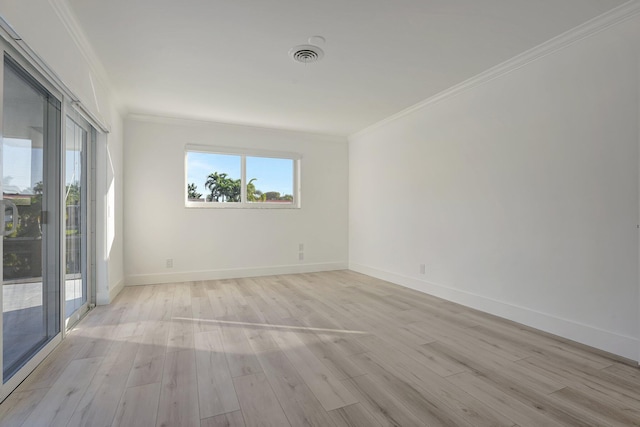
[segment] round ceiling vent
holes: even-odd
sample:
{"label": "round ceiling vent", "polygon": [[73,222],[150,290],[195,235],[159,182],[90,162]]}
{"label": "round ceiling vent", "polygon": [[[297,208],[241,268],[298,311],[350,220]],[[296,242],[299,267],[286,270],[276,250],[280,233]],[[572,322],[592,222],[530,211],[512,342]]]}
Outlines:
{"label": "round ceiling vent", "polygon": [[298,45],[289,50],[289,54],[294,61],[306,64],[316,62],[320,60],[324,55],[323,50],[317,46],[311,45]]}

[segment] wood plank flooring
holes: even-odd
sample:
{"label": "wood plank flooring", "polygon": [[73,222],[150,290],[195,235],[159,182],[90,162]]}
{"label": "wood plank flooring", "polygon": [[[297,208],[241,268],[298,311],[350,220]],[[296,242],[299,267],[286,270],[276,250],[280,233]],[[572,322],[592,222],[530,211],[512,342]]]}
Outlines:
{"label": "wood plank flooring", "polygon": [[47,359],[0,406],[0,426],[228,426],[233,427],[364,426],[640,426],[640,370],[600,352],[495,317],[354,272],[342,271],[135,287],[125,288],[113,304],[94,309]]}

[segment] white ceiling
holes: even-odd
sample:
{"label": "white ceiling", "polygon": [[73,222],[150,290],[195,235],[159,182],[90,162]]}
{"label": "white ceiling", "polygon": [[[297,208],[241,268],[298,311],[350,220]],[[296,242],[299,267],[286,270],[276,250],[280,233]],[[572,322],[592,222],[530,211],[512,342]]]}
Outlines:
{"label": "white ceiling", "polygon": [[[621,4],[624,0],[234,0],[68,0],[89,41],[101,60],[119,96],[130,112],[286,128],[347,136],[377,122],[564,32]],[[305,43],[313,34],[325,37],[325,57],[318,63],[306,65],[293,62],[287,55],[292,46]]]}

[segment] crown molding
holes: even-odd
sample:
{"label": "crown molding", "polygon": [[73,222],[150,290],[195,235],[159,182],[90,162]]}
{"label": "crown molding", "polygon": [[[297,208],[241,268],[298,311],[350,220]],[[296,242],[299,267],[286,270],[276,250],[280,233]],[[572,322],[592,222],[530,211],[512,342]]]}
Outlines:
{"label": "crown molding", "polygon": [[109,78],[106,70],[99,57],[95,52],[84,31],[79,23],[75,14],[69,5],[67,0],[49,0],[50,5],[85,59],[91,70],[101,83],[106,86],[109,91],[109,97],[118,111],[122,114],[123,110],[123,106]]}
{"label": "crown molding", "polygon": [[387,124],[395,121],[414,112],[422,109],[454,96],[472,88],[482,85],[525,66],[530,63],[563,49],[579,41],[619,24],[640,14],[640,0],[631,0],[602,14],[518,55],[445,90],[350,135],[348,140],[355,140]]}
{"label": "crown molding", "polygon": [[327,133],[308,131],[292,128],[263,126],[255,124],[241,122],[219,121],[213,119],[186,117],[158,114],[142,111],[130,110],[123,119],[126,120],[162,124],[196,127],[206,127],[210,126],[243,129],[247,129],[256,131],[313,137],[324,142],[346,144],[348,141],[346,136]]}
{"label": "crown molding", "polygon": [[[48,63],[33,50],[28,43],[24,41],[11,25],[0,16],[0,38],[4,39],[21,57],[43,77],[47,85],[49,85],[62,95],[66,96],[72,107],[74,109],[102,131],[108,133],[110,132],[110,127],[104,120],[99,111],[96,113],[92,111],[81,101],[77,95],[51,67],[47,64]],[[93,88],[93,80],[91,83]]]}

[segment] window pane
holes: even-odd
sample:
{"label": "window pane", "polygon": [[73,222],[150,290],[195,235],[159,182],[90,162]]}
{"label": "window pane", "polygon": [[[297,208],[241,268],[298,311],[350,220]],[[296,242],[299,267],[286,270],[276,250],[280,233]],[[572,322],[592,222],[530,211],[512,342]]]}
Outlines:
{"label": "window pane", "polygon": [[87,302],[87,289],[85,256],[86,250],[85,214],[86,210],[86,181],[83,169],[83,152],[86,148],[87,131],[69,117],[66,118],[65,164],[65,233],[66,245],[65,300],[66,308],[65,312],[67,319]]}
{"label": "window pane", "polygon": [[267,158],[263,157],[246,157],[247,202],[265,202],[270,203],[293,204],[294,161],[291,159]]}
{"label": "window pane", "polygon": [[241,192],[241,157],[236,155],[227,155],[197,152],[187,152],[187,182],[188,200],[191,202],[228,202],[236,203],[240,202]]}

